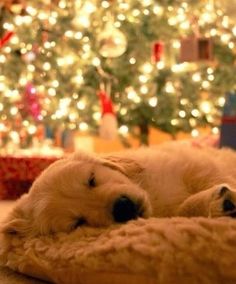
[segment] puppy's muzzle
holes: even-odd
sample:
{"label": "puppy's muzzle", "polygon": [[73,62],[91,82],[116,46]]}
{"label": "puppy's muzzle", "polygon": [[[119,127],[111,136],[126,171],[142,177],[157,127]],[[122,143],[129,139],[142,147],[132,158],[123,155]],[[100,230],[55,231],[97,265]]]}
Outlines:
{"label": "puppy's muzzle", "polygon": [[142,215],[140,211],[140,206],[129,198],[125,196],[121,196],[114,202],[112,213],[114,221],[119,223],[126,222],[133,219],[137,219],[138,217]]}

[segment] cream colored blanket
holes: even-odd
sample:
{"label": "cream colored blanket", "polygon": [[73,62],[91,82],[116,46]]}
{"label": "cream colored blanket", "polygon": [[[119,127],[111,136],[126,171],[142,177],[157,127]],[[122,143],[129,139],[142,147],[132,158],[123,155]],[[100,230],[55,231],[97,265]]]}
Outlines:
{"label": "cream colored blanket", "polygon": [[70,234],[62,234],[37,238],[21,238],[14,236],[1,236],[0,261],[1,265],[6,266],[16,271],[55,283],[72,284],[161,284],[191,283],[208,284],[236,283],[236,222],[232,219],[227,218],[217,219],[196,218],[192,219],[183,218],[161,219],[152,218],[146,220],[142,219],[125,224],[104,229],[81,228]]}

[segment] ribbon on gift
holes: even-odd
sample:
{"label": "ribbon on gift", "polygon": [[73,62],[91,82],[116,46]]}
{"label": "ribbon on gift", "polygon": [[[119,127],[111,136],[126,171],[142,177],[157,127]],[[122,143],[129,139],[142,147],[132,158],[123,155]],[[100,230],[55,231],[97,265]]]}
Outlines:
{"label": "ribbon on gift", "polygon": [[6,44],[8,43],[11,38],[14,34],[14,33],[13,31],[9,31],[7,32],[6,32],[4,36],[1,38],[0,39],[0,48],[1,48]]}

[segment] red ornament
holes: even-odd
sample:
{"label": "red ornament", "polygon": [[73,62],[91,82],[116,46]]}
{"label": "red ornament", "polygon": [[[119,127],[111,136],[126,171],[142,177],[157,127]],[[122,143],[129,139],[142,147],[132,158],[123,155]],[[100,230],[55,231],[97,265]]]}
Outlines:
{"label": "red ornament", "polygon": [[154,43],[152,49],[152,61],[155,63],[160,61],[164,53],[164,46],[163,42],[159,41],[158,41]]}
{"label": "red ornament", "polygon": [[9,31],[7,32],[6,32],[4,36],[1,38],[0,39],[0,48],[1,48],[6,44],[8,43],[11,38],[14,34],[14,33],[13,31]]}
{"label": "red ornament", "polygon": [[37,93],[35,88],[34,87],[31,83],[28,83],[25,88],[24,96],[23,100],[24,104],[24,110],[26,111],[27,115],[31,115],[36,121],[39,121],[41,118],[41,106],[39,100],[39,96]]}

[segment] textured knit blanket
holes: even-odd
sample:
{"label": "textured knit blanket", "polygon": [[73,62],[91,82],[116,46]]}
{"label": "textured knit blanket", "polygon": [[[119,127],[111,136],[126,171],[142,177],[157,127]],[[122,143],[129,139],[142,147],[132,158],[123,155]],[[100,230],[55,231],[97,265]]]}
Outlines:
{"label": "textured knit blanket", "polygon": [[161,219],[152,218],[147,220],[141,219],[119,226],[115,226],[104,229],[80,228],[69,234],[61,233],[57,235],[34,238],[22,238],[15,236],[1,236],[0,259],[1,265],[31,276],[55,283],[72,284],[157,284],[196,283],[209,284],[236,283],[236,222],[232,219],[227,218],[215,219],[197,218],[191,219],[183,218]]}

